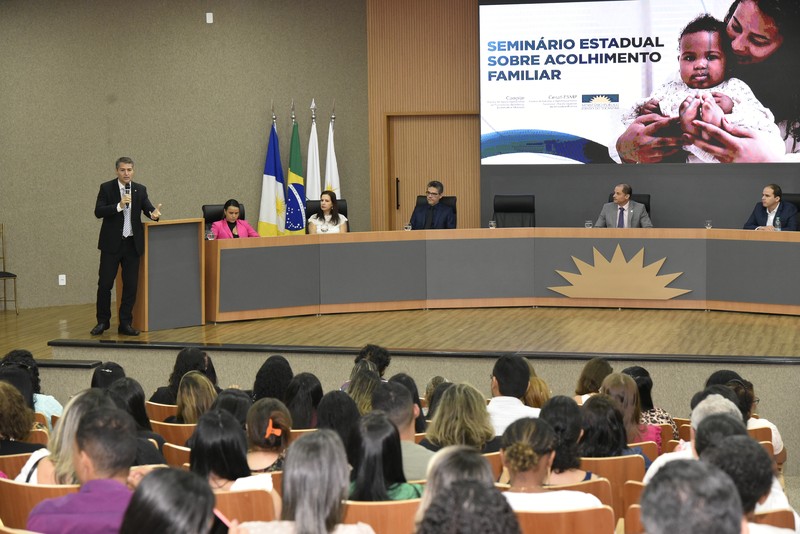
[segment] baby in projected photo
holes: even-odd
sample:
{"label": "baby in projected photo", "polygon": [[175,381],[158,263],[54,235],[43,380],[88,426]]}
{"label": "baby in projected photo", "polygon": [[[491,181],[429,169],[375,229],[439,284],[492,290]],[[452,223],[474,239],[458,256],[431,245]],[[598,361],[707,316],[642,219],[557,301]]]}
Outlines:
{"label": "baby in projected photo", "polygon": [[[680,117],[679,126],[682,132],[704,137],[692,121],[699,119],[719,127],[724,115],[731,124],[769,133],[782,148],[783,142],[772,112],[761,104],[747,84],[736,78],[726,78],[726,51],[723,47],[722,34],[725,30],[725,24],[706,13],[694,19],[682,30],[679,41],[680,45],[679,66],[680,80],[674,80],[666,83],[654,91],[646,101],[637,103],[629,113],[623,115],[623,121],[627,127],[640,115],[655,113],[668,117]],[[715,157],[694,145],[688,145],[683,147],[688,153],[685,162],[719,162]],[[663,135],[679,135],[679,133],[664,131]],[[684,161],[682,155],[677,161]]]}

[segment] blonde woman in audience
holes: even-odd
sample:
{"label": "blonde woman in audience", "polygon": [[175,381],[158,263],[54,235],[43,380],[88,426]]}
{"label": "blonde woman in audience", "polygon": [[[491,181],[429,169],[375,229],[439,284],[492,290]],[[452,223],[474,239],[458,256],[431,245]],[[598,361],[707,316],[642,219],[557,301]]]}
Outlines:
{"label": "blonde woman in audience", "polygon": [[434,454],[428,465],[426,479],[426,487],[414,520],[418,525],[424,516],[427,509],[434,500],[440,498],[450,490],[452,484],[457,481],[470,480],[478,481],[488,487],[494,487],[494,477],[491,467],[485,457],[474,448],[462,445],[456,445],[443,448]]}
{"label": "blonde woman in audience", "polygon": [[424,397],[429,405],[432,396],[434,391],[439,384],[446,383],[450,381],[444,377],[436,375],[438,376],[432,377],[426,385]]}
{"label": "blonde woman in audience", "polygon": [[503,494],[515,511],[548,511],[582,509],[602,506],[601,502],[593,495],[579,491],[563,490],[552,490],[545,488],[550,478],[551,468],[555,454],[556,437],[550,424],[541,419],[523,418],[514,422],[507,428],[502,437],[501,456],[504,465],[510,473],[510,489]]}
{"label": "blonde woman in audience", "polygon": [[443,393],[441,400],[438,404],[434,417],[420,445],[434,451],[450,445],[467,445],[485,453],[498,451],[500,440],[495,434],[486,406],[486,400],[480,392],[469,384],[454,384]]}
{"label": "blonde woman in audience", "polygon": [[661,447],[661,432],[660,427],[643,424],[641,418],[641,408],[637,384],[630,376],[620,373],[612,373],[605,378],[600,389],[601,394],[607,395],[617,401],[622,414],[625,426],[627,443],[634,443],[646,441],[655,441],[660,451]]}
{"label": "blonde woman in audience", "polygon": [[177,414],[166,419],[166,423],[189,424],[196,424],[200,417],[209,410],[217,397],[217,393],[211,381],[202,373],[198,371],[190,371],[183,376],[178,387],[177,402]]}
{"label": "blonde woman in audience", "polygon": [[372,409],[372,394],[381,381],[380,376],[374,371],[363,369],[354,376],[347,388],[347,393],[355,402],[361,415],[369,413]]}
{"label": "blonde woman in audience", "polygon": [[247,462],[251,473],[263,473],[283,470],[286,450],[289,442],[292,424],[291,416],[285,405],[277,399],[263,398],[255,402],[247,413],[247,439],[248,443]]}
{"label": "blonde woman in audience", "polygon": [[525,405],[531,407],[540,408],[550,399],[551,395],[550,389],[546,382],[541,377],[531,376],[528,388],[522,400]]}
{"label": "blonde woman in audience", "polygon": [[588,398],[598,393],[604,379],[614,371],[611,365],[603,358],[596,357],[588,361],[585,365],[577,381],[574,398],[579,405],[585,403]]}
{"label": "blonde woman in audience", "polygon": [[333,430],[320,429],[298,439],[288,450],[283,479],[283,507],[280,521],[243,523],[241,527],[251,534],[374,534],[373,528],[363,523],[342,524],[348,491],[349,468],[345,451],[340,438]]}

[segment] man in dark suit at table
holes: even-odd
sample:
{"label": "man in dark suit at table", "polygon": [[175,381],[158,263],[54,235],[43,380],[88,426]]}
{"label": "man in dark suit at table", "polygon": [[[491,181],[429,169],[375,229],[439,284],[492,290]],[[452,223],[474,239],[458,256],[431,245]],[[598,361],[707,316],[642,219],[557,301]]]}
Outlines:
{"label": "man in dark suit at table", "polygon": [[116,178],[101,184],[95,207],[95,216],[103,219],[98,244],[100,252],[100,262],[96,309],[97,324],[91,331],[91,335],[99,335],[110,327],[111,309],[111,292],[119,266],[122,265],[122,294],[119,310],[119,334],[136,336],[140,332],[132,327],[132,312],[136,298],[138,279],[139,259],[144,250],[144,232],[140,212],[155,221],[159,221],[161,204],[154,208],[149,199],[146,187],[141,184],[132,182],[134,167],[132,158],[122,157],[116,161]]}
{"label": "man in dark suit at table", "polygon": [[594,227],[626,228],[652,228],[653,226],[646,209],[644,205],[631,200],[632,190],[631,186],[623,183],[615,186],[612,198],[613,202],[605,203]]}
{"label": "man in dark suit at table", "polygon": [[426,190],[427,205],[417,206],[412,214],[410,222],[412,230],[431,229],[452,229],[456,228],[456,224],[455,213],[451,207],[440,203],[444,188],[442,183],[436,180],[428,182]]}
{"label": "man in dark suit at table", "polygon": [[775,219],[780,219],[781,230],[787,230],[794,231],[798,230],[798,224],[797,217],[798,211],[795,205],[790,202],[781,202],[782,191],[779,185],[773,184],[769,184],[763,189],[761,203],[757,203],[749,218],[743,228],[764,231],[776,231]]}

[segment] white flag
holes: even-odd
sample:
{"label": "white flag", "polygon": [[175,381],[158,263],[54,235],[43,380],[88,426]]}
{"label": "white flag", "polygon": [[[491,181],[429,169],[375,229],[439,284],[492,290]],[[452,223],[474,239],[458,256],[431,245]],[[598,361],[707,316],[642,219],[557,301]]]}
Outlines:
{"label": "white flag", "polygon": [[325,190],[330,190],[334,192],[338,198],[342,198],[341,193],[339,176],[334,144],[334,131],[333,120],[331,120],[329,128],[328,145],[327,149],[325,183]]}
{"label": "white flag", "polygon": [[316,122],[312,121],[310,137],[308,147],[307,173],[306,180],[306,200],[319,200],[321,193],[321,177],[319,155],[318,138],[316,126]]}

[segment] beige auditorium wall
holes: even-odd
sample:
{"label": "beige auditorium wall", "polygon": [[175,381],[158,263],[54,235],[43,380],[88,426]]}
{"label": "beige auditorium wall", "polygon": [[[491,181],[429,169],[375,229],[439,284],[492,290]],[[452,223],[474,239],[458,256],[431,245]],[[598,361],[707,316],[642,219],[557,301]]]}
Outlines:
{"label": "beige auditorium wall", "polygon": [[[120,155],[131,155],[136,162],[136,175],[168,218],[199,217],[201,205],[236,198],[246,204],[248,220],[257,219],[271,102],[275,102],[284,168],[288,163],[291,98],[296,101],[304,167],[310,126],[309,104],[314,96],[319,107],[319,136],[323,173],[331,105],[336,100],[336,153],[354,230],[369,230],[369,193],[366,14],[365,0],[322,2],[315,0],[237,0],[230,3],[212,0],[48,1],[7,0],[0,2],[0,218],[6,224],[9,268],[19,273],[20,305],[25,308],[94,302],[99,254],[96,247],[100,223],[92,214],[100,182],[113,178],[113,161]],[[57,275],[67,273],[67,287],[57,286]],[[205,24],[205,12],[214,12],[214,24]]]}
{"label": "beige auditorium wall", "polygon": [[[372,230],[398,229],[410,213],[409,199],[422,192],[428,179],[437,178],[446,184],[445,194],[458,195],[458,223],[460,228],[479,226],[479,185],[478,6],[474,0],[409,0],[398,2],[367,0],[367,29],[369,64],[369,123]],[[396,178],[400,178],[401,210],[396,210]]]}

